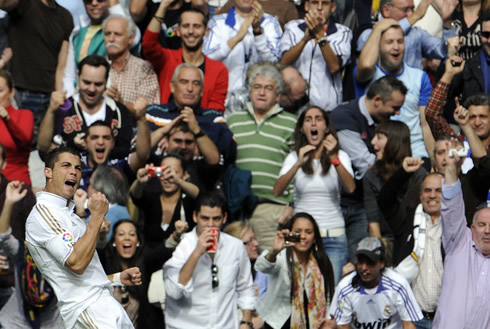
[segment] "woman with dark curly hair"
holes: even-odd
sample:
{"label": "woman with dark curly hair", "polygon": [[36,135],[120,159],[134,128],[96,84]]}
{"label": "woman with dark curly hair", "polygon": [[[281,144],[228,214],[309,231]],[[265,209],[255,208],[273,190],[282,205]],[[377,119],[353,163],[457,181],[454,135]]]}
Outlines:
{"label": "woman with dark curly hair", "polygon": [[[302,212],[294,215],[288,223],[287,228],[277,232],[272,250],[263,252],[256,261],[255,270],[269,274],[268,289],[262,299],[257,302],[257,310],[265,322],[264,327],[277,329],[290,328],[319,328],[326,317],[328,308],[335,288],[332,266],[328,257],[325,253],[319,228],[315,220],[310,214]],[[292,243],[288,237],[291,234],[300,236]]]}
{"label": "woman with dark curly hair", "polygon": [[351,164],[349,156],[339,148],[335,129],[327,113],[316,106],[311,106],[299,116],[295,131],[295,150],[287,156],[280,172],[280,177],[274,186],[273,193],[277,196],[283,193],[287,186],[292,182],[294,186],[295,196],[294,204],[295,212],[307,212],[314,216],[320,228],[320,236],[323,240],[323,244],[334,268],[335,282],[340,279],[342,266],[348,261],[348,249],[345,231],[345,224],[340,205],[340,190],[342,186],[348,192],[354,192],[355,186]]}

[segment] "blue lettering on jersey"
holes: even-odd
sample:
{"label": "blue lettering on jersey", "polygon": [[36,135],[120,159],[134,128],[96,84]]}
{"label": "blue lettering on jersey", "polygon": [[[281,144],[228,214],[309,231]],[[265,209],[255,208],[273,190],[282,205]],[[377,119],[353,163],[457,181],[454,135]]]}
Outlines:
{"label": "blue lettering on jersey", "polygon": [[370,322],[363,322],[361,323],[357,321],[357,318],[354,322],[354,326],[355,328],[364,329],[383,329],[387,327],[391,324],[391,317],[387,319],[378,319],[378,321]]}

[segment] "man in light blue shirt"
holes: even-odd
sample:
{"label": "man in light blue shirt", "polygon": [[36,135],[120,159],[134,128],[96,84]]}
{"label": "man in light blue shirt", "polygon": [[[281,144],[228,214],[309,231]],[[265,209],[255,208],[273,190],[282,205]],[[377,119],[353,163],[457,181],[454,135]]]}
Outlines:
{"label": "man in light blue shirt", "polygon": [[[425,30],[413,25],[424,16],[429,6],[431,1],[423,0],[415,10],[414,0],[380,0],[380,11],[385,19],[390,18],[398,21],[403,31],[405,38],[405,51],[404,62],[411,66],[422,69],[422,57],[433,59],[442,59],[447,57],[448,49],[447,40],[452,37],[456,37],[456,32],[451,26],[451,16],[458,1],[446,5],[442,8],[434,7],[441,16],[443,23],[443,29],[442,38],[435,37]],[[362,32],[357,41],[357,51],[361,52],[373,30],[368,28]]]}

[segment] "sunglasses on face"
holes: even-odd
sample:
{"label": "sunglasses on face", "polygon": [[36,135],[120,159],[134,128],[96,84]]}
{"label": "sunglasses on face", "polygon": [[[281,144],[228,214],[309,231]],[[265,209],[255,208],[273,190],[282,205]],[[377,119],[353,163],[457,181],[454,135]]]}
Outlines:
{"label": "sunglasses on face", "polygon": [[490,38],[490,31],[480,31],[479,33],[481,37],[485,37],[483,38],[488,39]]}

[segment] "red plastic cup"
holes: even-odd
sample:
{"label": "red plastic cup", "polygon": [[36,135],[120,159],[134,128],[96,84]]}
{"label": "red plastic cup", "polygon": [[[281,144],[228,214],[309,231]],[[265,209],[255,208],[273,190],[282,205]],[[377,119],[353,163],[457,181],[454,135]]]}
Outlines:
{"label": "red plastic cup", "polygon": [[213,244],[207,248],[207,252],[212,254],[216,253],[217,249],[218,231],[218,229],[216,228],[211,228],[210,227],[209,232],[213,233],[213,237],[212,240],[207,240],[209,241],[207,242],[212,241],[213,243]]}

